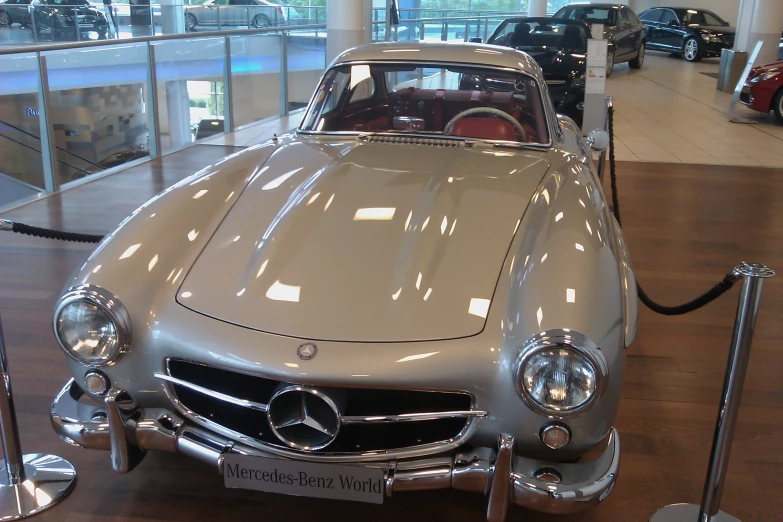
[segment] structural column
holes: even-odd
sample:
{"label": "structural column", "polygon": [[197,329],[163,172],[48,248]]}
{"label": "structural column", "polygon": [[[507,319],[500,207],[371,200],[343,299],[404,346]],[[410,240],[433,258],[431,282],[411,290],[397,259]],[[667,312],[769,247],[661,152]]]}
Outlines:
{"label": "structural column", "polygon": [[734,50],[750,52],[754,49],[756,42],[760,40],[764,42],[761,52],[757,60],[756,65],[764,64],[776,61],[777,57],[779,41],[783,30],[783,0],[741,0],[738,16],[737,30]]}
{"label": "structural column", "polygon": [[185,16],[183,0],[160,0],[160,4],[162,23],[162,34],[177,34],[185,32],[184,16]]}
{"label": "structural column", "polygon": [[547,14],[547,0],[529,0],[528,7],[528,16],[533,17],[545,17]]}
{"label": "structural column", "polygon": [[370,42],[372,25],[372,0],[327,0],[327,44],[326,48],[327,62],[329,63],[342,52],[352,47]]}

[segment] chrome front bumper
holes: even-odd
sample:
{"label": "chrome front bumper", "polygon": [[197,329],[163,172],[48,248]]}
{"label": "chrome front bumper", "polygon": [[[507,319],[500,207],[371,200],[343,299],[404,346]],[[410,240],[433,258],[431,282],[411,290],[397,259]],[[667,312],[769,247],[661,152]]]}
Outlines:
{"label": "chrome front bumper", "polygon": [[[511,503],[530,509],[555,514],[567,514],[584,510],[603,501],[614,486],[619,464],[619,439],[615,429],[611,430],[606,447],[598,458],[592,461],[570,464],[542,462],[514,455],[514,439],[511,435],[501,434],[497,448],[478,448],[437,457],[363,463],[369,467],[382,467],[385,471],[385,493],[387,497],[402,491],[451,488],[482,493],[488,496],[487,521],[502,522]],[[125,474],[140,463],[147,450],[178,452],[210,464],[222,475],[224,455],[231,453],[276,458],[280,457],[245,445],[186,422],[178,415],[167,410],[140,408],[129,394],[123,390],[113,389],[107,393],[104,404],[92,406],[79,401],[82,392],[72,378],[56,396],[51,407],[51,419],[56,432],[67,442],[84,448],[110,450],[113,470]],[[544,475],[561,477],[558,482],[549,482],[535,477]]]}

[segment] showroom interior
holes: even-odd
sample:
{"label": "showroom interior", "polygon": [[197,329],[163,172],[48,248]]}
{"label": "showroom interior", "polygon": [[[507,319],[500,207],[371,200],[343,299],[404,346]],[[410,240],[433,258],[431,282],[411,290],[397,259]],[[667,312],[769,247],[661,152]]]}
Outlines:
{"label": "showroom interior", "polygon": [[0,480],[0,520],[30,518],[44,521],[393,520],[430,521],[783,522],[783,349],[783,287],[774,273],[783,264],[783,85],[783,0],[286,0],[0,0],[0,372],[0,422],[6,480]]}

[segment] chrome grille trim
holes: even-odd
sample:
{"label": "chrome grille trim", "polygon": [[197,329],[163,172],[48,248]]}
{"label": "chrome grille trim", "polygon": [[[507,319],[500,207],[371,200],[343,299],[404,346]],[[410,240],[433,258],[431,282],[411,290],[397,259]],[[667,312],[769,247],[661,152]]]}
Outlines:
{"label": "chrome grille trim", "polygon": [[[461,411],[426,412],[396,415],[362,416],[340,416],[341,424],[387,423],[396,422],[405,422],[426,421],[450,418],[486,417],[487,412],[482,410],[465,410]],[[255,410],[264,412],[268,411],[268,405],[235,397],[206,388],[188,381],[158,372],[154,372],[154,377],[158,379],[182,386],[191,390],[228,403]]]}
{"label": "chrome grille trim", "polygon": [[155,372],[153,377],[182,386],[196,392],[209,396],[213,398],[239,406],[259,411],[266,412],[268,409],[268,405],[256,402],[238,398],[209,389],[193,383],[164,374],[159,372]]}
{"label": "chrome grille trim", "polygon": [[[251,447],[280,457],[313,462],[334,463],[354,463],[383,462],[393,459],[408,459],[440,454],[452,451],[464,445],[476,431],[478,419],[489,414],[485,411],[477,410],[467,410],[474,414],[466,416],[465,426],[455,435],[448,439],[400,448],[351,451],[329,451],[307,452],[288,448],[256,439],[220,424],[192,410],[180,401],[174,389],[174,385],[181,385],[192,391],[200,392],[195,387],[208,392],[208,396],[217,398],[212,390],[169,375],[155,372],[155,377],[162,381],[164,393],[177,411],[190,422],[218,434]],[[264,376],[240,370],[223,368],[194,361],[181,360],[190,363],[262,378]],[[172,359],[166,357],[166,371],[169,372],[169,363]],[[464,392],[451,392],[472,396]],[[389,416],[377,416],[381,419]],[[188,386],[180,383],[186,383],[193,386]],[[225,394],[219,394],[228,397],[232,397]]]}

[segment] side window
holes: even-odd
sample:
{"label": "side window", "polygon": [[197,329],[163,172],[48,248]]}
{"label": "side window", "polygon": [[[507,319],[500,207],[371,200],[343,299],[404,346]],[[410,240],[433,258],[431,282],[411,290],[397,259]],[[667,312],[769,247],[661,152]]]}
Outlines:
{"label": "side window", "polygon": [[661,21],[663,24],[667,24],[671,22],[671,21],[678,22],[678,20],[674,12],[670,10],[666,9],[668,10],[663,10]]}
{"label": "side window", "polygon": [[629,19],[626,8],[622,8],[617,11],[619,11],[618,16],[618,23],[624,23],[632,21]]}
{"label": "side window", "polygon": [[370,76],[363,79],[353,87],[349,103],[354,103],[372,98],[375,94],[375,83],[372,77]]}
{"label": "side window", "polygon": [[655,22],[659,22],[661,18],[662,10],[660,9],[651,9],[646,12],[640,17],[642,21]]}
{"label": "side window", "polygon": [[625,8],[623,9],[626,11],[626,15],[629,21],[633,24],[639,24],[640,22],[639,18],[636,15],[631,9]]}

